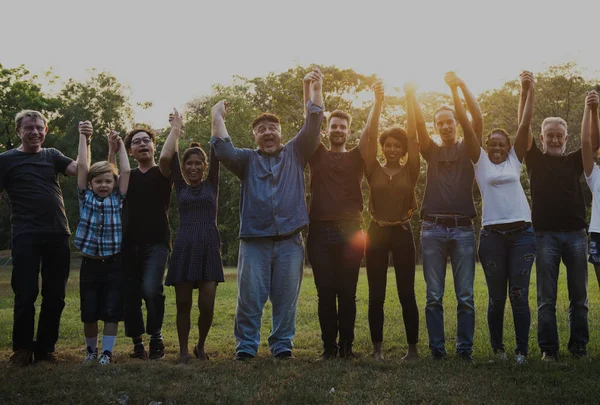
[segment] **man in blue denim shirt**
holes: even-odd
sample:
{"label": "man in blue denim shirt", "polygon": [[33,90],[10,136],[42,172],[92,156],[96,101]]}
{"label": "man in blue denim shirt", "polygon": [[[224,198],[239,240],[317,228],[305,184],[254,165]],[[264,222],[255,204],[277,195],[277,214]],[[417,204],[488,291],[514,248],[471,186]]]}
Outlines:
{"label": "man in blue denim shirt", "polygon": [[322,75],[318,68],[314,68],[311,77],[311,93],[305,124],[296,136],[285,145],[281,145],[281,129],[278,118],[271,114],[261,114],[253,123],[253,132],[258,149],[238,149],[233,146],[224,122],[226,104],[223,100],[214,106],[212,112],[212,136],[211,143],[219,160],[242,181],[240,205],[240,244],[238,264],[238,301],[235,320],[236,359],[241,360],[255,357],[260,340],[260,328],[263,309],[268,297],[272,304],[272,330],[268,340],[273,357],[284,358],[292,357],[292,342],[295,332],[297,305],[303,273],[304,249],[300,232],[309,223],[304,193],[304,168],[319,144],[320,127],[323,116]]}

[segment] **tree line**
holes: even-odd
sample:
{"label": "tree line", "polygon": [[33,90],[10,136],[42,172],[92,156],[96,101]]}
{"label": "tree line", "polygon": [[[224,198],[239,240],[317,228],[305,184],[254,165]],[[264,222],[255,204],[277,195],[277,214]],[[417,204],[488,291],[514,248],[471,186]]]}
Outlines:
{"label": "tree line", "polygon": [[[49,131],[44,146],[57,148],[67,156],[75,158],[78,144],[77,127],[79,121],[90,120],[95,128],[91,145],[93,161],[105,160],[109,149],[105,135],[113,128],[124,134],[134,126],[151,126],[141,123],[135,123],[130,89],[122,84],[111,73],[94,71],[85,81],[66,80],[54,95],[46,88],[58,84],[59,78],[49,73],[45,79],[31,74],[24,65],[14,68],[4,68],[0,63],[0,153],[21,145],[14,127],[14,117],[22,108],[42,111],[49,119]],[[302,80],[310,67],[297,66],[281,73],[252,78],[236,76],[231,86],[214,85],[211,93],[194,98],[187,103],[184,114],[184,128],[180,144],[181,152],[193,141],[200,143],[208,153],[211,127],[211,107],[224,98],[230,102],[226,125],[237,147],[255,148],[251,125],[252,120],[261,112],[272,112],[280,117],[284,143],[294,136],[303,124]],[[533,121],[533,134],[538,139],[542,120],[548,116],[560,116],[567,121],[569,128],[567,151],[578,149],[580,141],[580,128],[586,92],[595,86],[596,81],[584,78],[581,69],[573,62],[547,68],[536,74],[536,103]],[[366,76],[350,69],[322,66],[326,112],[340,109],[351,113],[353,135],[348,141],[348,148],[357,145],[359,136],[368,116],[372,98],[371,87],[378,78],[374,75]],[[239,180],[227,170],[221,170],[218,217],[224,264],[233,265],[237,262],[239,221]],[[485,134],[494,128],[504,128],[513,138],[516,134],[520,85],[517,71],[514,79],[505,83],[499,88],[485,91],[478,98],[484,116]],[[386,96],[380,126],[404,125],[406,117],[404,97],[396,91]],[[75,178],[60,177],[70,228],[75,231],[79,218]],[[441,105],[452,105],[450,93],[424,92],[417,95],[432,134],[433,111]],[[0,249],[10,249],[10,226],[8,198],[0,200]],[[425,189],[426,163],[421,158],[421,175],[416,189],[417,201],[422,202]],[[179,226],[176,199],[173,195],[170,211],[171,228],[174,238]],[[169,127],[157,128],[157,157],[169,131]],[[415,213],[411,221],[416,244],[420,243],[420,217]],[[474,223],[480,226],[481,198],[476,185],[473,193],[478,216]],[[364,206],[368,207],[369,192],[366,179],[363,183]],[[521,179],[529,199],[529,182],[524,169]],[[366,229],[370,220],[367,207],[363,214]],[[142,108],[151,107],[150,102],[140,104]],[[587,203],[591,204],[591,194],[587,193]],[[166,125],[169,111],[164,111]],[[418,261],[421,252],[417,249]],[[308,168],[305,177],[308,182]]]}

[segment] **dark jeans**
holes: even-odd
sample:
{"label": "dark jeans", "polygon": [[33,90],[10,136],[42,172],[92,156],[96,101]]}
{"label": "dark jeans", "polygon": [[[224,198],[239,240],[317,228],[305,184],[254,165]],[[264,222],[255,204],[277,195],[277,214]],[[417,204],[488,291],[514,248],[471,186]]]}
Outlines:
{"label": "dark jeans", "polygon": [[570,337],[568,344],[568,350],[574,354],[584,354],[589,340],[587,287],[588,276],[587,255],[587,235],[584,229],[577,231],[554,231],[536,232],[537,253],[536,264],[538,316],[538,344],[541,351],[551,354],[558,354],[559,348],[556,315],[557,285],[561,258],[566,266],[568,291],[570,303],[569,309]]}
{"label": "dark jeans", "polygon": [[[34,350],[41,353],[53,352],[58,339],[61,315],[65,305],[65,291],[70,269],[69,235],[49,235],[23,234],[16,237],[13,241],[12,253],[13,265],[11,284],[14,293],[13,350]],[[42,300],[37,331],[37,341],[33,342],[35,314],[35,302],[39,293],[39,283],[40,265],[42,278]]]}
{"label": "dark jeans", "polygon": [[123,318],[123,278],[122,259],[120,253],[103,259],[83,257],[80,273],[80,288],[81,320],[85,323],[93,323],[99,320],[106,322],[119,323]]}
{"label": "dark jeans", "polygon": [[528,354],[528,342],[531,319],[529,304],[529,289],[531,270],[535,258],[536,248],[534,228],[530,226],[517,232],[511,233],[482,228],[480,234],[479,256],[485,274],[489,297],[487,314],[491,345],[494,351],[504,351],[503,336],[504,312],[507,295],[507,283],[513,315],[516,339],[516,346],[515,353]]}
{"label": "dark jeans", "polygon": [[[150,335],[161,333],[165,309],[165,296],[163,290],[163,282],[169,251],[168,245],[161,243],[156,243],[129,247],[123,250],[123,266],[125,278],[125,303],[124,320],[126,336],[131,337],[141,336],[145,332]],[[142,311],[142,298],[145,302],[147,313],[147,323],[145,329]]]}
{"label": "dark jeans", "polygon": [[[318,314],[321,328],[324,350],[334,350],[337,346],[336,341],[339,329],[339,341],[352,344],[354,337],[354,330],[356,314],[356,291],[359,271],[362,258],[364,254],[364,239],[359,222],[324,221],[316,222],[310,224],[307,242],[308,257],[312,267],[318,295]],[[336,308],[336,299],[338,304]]]}
{"label": "dark jeans", "polygon": [[418,343],[419,323],[419,317],[414,288],[415,278],[415,246],[411,226],[393,226],[383,227],[372,221],[368,231],[366,254],[367,273],[369,288],[369,323],[372,342],[383,342],[384,307],[389,259],[389,254],[391,250],[396,277],[396,284],[398,296],[402,307],[403,316],[408,344],[414,344]]}

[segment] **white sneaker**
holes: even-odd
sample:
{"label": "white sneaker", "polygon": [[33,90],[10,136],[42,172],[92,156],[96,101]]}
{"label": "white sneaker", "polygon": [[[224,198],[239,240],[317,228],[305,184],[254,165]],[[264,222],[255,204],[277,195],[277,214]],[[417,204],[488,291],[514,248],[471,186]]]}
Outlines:
{"label": "white sneaker", "polygon": [[508,358],[506,352],[502,351],[497,351],[495,354],[495,355],[499,361],[504,362],[508,360]]}
{"label": "white sneaker", "polygon": [[520,354],[516,354],[515,358],[516,364],[521,365],[525,364],[527,363],[526,356],[522,354],[518,353]]}
{"label": "white sneaker", "polygon": [[91,349],[92,348],[88,346],[86,352],[86,356],[84,360],[84,363],[87,363],[92,362],[97,360],[98,356],[98,351],[97,347],[93,352]]}
{"label": "white sneaker", "polygon": [[112,353],[106,350],[99,356],[98,361],[98,363],[101,365],[110,365],[112,361]]}

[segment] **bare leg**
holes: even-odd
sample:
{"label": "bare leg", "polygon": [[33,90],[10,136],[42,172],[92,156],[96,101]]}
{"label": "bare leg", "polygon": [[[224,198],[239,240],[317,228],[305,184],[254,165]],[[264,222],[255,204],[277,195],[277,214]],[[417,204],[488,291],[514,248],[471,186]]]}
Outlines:
{"label": "bare leg", "polygon": [[196,349],[198,359],[205,360],[208,358],[205,352],[205,342],[212,324],[217,284],[217,281],[205,281],[199,283],[199,290],[198,305],[200,312],[198,321],[199,339]]}
{"label": "bare leg", "polygon": [[185,363],[190,358],[188,346],[188,342],[190,329],[190,316],[192,304],[193,286],[193,282],[183,282],[175,285],[177,313],[176,318],[176,322],[180,349],[180,353],[178,363]]}

